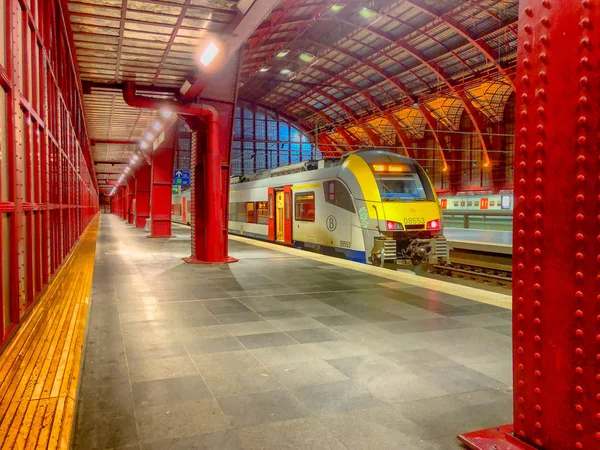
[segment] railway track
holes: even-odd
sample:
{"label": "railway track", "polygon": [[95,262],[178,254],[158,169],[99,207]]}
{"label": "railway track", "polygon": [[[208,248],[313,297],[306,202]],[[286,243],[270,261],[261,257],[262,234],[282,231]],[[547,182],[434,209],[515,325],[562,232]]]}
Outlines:
{"label": "railway track", "polygon": [[478,254],[462,252],[452,252],[450,258],[451,262],[447,264],[439,264],[429,266],[426,271],[431,274],[460,279],[486,284],[492,286],[497,286],[507,288],[512,287],[512,267],[511,258],[500,257],[496,255],[488,255]]}

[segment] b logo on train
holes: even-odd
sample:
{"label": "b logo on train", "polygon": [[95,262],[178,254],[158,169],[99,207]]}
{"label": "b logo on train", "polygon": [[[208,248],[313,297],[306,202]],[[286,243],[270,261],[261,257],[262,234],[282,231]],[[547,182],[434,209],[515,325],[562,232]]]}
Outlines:
{"label": "b logo on train", "polygon": [[444,236],[441,211],[435,191],[426,173],[415,160],[384,150],[366,149],[347,154],[342,159],[303,162],[243,177],[232,177],[230,200],[229,231],[232,233],[284,244],[325,254],[376,265],[387,263],[407,264],[436,263],[449,260],[449,249]]}

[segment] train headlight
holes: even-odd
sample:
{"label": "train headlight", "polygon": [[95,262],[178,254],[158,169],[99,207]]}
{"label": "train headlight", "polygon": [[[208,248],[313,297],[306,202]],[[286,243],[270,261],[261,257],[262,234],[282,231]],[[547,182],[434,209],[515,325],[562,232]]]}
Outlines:
{"label": "train headlight", "polygon": [[432,220],[427,223],[427,229],[430,230],[439,230],[441,226],[439,220]]}
{"label": "train headlight", "polygon": [[397,230],[403,231],[404,229],[402,224],[400,223],[389,221],[387,223],[387,230],[392,231],[399,231]]}

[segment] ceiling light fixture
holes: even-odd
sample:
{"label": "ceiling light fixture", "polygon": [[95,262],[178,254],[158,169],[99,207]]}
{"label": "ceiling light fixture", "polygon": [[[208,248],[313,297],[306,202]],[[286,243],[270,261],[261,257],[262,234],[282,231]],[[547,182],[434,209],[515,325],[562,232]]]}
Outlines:
{"label": "ceiling light fixture", "polygon": [[298,58],[304,62],[309,63],[313,61],[316,57],[316,56],[310,53],[306,52],[301,52]]}
{"label": "ceiling light fixture", "polygon": [[289,50],[285,49],[287,50],[282,50],[277,53],[276,56],[278,58],[282,58],[286,56],[289,52]]}
{"label": "ceiling light fixture", "polygon": [[200,63],[206,67],[212,62],[219,52],[219,48],[217,46],[214,42],[210,42],[203,52],[200,58]]}
{"label": "ceiling light fixture", "polygon": [[160,110],[160,114],[163,118],[167,119],[171,116],[172,112],[171,110],[166,107],[164,107]]}
{"label": "ceiling light fixture", "polygon": [[290,76],[292,75],[292,71],[289,69],[285,68],[280,71],[280,74],[288,76]]}
{"label": "ceiling light fixture", "polygon": [[345,5],[340,3],[335,3],[337,4],[334,4],[330,7],[331,11],[335,12],[339,12],[341,10],[345,7]]}
{"label": "ceiling light fixture", "polygon": [[262,73],[266,72],[270,70],[270,66],[264,66],[259,69],[259,72],[263,72]]}
{"label": "ceiling light fixture", "polygon": [[359,10],[359,14],[363,17],[369,19],[371,19],[377,16],[377,12],[373,10],[366,7],[364,7]]}
{"label": "ceiling light fixture", "polygon": [[162,125],[160,122],[156,121],[152,124],[152,128],[157,131],[161,129]]}
{"label": "ceiling light fixture", "polygon": [[141,149],[145,149],[148,148],[148,143],[145,141],[141,141],[140,144],[139,143]]}
{"label": "ceiling light fixture", "polygon": [[148,141],[152,141],[154,136],[149,132],[147,134],[146,132],[145,139]]}

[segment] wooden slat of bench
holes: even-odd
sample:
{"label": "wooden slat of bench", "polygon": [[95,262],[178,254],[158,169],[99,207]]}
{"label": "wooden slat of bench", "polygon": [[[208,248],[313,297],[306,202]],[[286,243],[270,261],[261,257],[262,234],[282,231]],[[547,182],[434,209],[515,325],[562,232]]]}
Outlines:
{"label": "wooden slat of bench", "polygon": [[10,344],[0,356],[0,428],[0,449],[14,449],[68,448],[73,424],[78,382],[84,338],[88,315],[98,222],[96,217],[82,238],[80,242],[57,273],[53,280],[40,297],[37,304]]}

